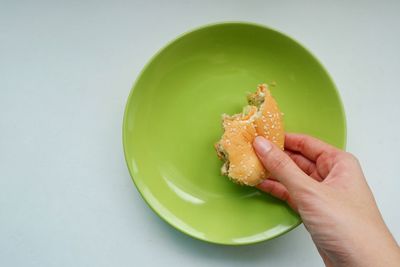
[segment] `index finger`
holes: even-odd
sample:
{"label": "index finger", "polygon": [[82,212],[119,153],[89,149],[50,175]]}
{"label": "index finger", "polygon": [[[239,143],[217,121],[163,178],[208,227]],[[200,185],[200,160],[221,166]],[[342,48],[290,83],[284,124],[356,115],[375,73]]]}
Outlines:
{"label": "index finger", "polygon": [[285,135],[285,149],[289,149],[289,150],[298,152],[300,153],[312,161],[316,161],[321,154],[326,153],[330,153],[338,151],[338,149],[316,138],[307,135],[301,134],[293,134],[289,133]]}

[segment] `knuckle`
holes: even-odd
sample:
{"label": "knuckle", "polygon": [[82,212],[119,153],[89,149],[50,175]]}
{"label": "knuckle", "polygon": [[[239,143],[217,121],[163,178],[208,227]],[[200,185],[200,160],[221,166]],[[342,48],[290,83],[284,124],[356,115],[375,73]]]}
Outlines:
{"label": "knuckle", "polygon": [[342,161],[355,164],[358,164],[359,161],[358,161],[357,157],[352,154],[353,153],[345,152],[341,152],[340,159],[341,157]]}
{"label": "knuckle", "polygon": [[328,153],[323,153],[318,157],[317,162],[318,163],[326,162],[327,161],[333,157],[333,155]]}
{"label": "knuckle", "polygon": [[299,151],[303,151],[305,147],[306,143],[308,137],[306,136],[302,136],[304,137],[300,139],[297,145],[297,150]]}
{"label": "knuckle", "polygon": [[288,201],[290,197],[288,191],[283,191],[281,194],[280,199],[284,201]]}
{"label": "knuckle", "polygon": [[346,152],[346,156],[347,156],[349,160],[356,161],[358,161],[357,157],[353,154],[348,152]]}
{"label": "knuckle", "polygon": [[318,199],[320,194],[321,189],[319,186],[318,188],[307,186],[308,187],[303,187],[299,190],[297,190],[293,193],[293,197],[296,201],[300,203],[304,203],[309,201],[313,201],[316,199]]}
{"label": "knuckle", "polygon": [[317,162],[316,162],[318,166],[322,166],[324,168],[330,169],[330,168],[334,161],[337,161],[338,157],[338,156],[337,152],[326,152],[324,153],[323,153],[318,157]]}
{"label": "knuckle", "polygon": [[270,193],[274,192],[275,189],[276,191],[276,184],[275,183],[271,183],[266,189],[265,192]]}
{"label": "knuckle", "polygon": [[276,172],[283,169],[287,167],[290,161],[289,158],[284,155],[281,155],[277,156],[273,156],[273,160],[270,162],[268,170],[271,172]]}
{"label": "knuckle", "polygon": [[311,163],[308,163],[308,164],[305,169],[305,172],[308,174],[312,174],[316,169],[315,165]]}

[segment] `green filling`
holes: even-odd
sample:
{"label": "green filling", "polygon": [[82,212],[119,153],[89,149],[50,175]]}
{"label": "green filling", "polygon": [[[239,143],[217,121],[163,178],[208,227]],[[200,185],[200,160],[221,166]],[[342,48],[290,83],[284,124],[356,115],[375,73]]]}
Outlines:
{"label": "green filling", "polygon": [[251,94],[247,96],[248,104],[254,106],[258,107],[259,108],[264,101],[264,97],[265,97],[264,93],[259,93],[261,94]]}

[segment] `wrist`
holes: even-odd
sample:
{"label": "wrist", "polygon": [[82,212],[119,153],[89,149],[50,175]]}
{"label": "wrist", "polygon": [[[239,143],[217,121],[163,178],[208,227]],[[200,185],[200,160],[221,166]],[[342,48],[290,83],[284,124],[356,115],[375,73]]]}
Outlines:
{"label": "wrist", "polygon": [[352,263],[347,266],[361,266],[366,267],[371,266],[383,266],[387,267],[396,266],[400,266],[400,249],[396,242],[386,227],[381,231],[377,231],[374,233],[370,232],[368,233],[364,233],[363,237],[358,241],[354,241],[360,245],[352,250],[350,262]]}

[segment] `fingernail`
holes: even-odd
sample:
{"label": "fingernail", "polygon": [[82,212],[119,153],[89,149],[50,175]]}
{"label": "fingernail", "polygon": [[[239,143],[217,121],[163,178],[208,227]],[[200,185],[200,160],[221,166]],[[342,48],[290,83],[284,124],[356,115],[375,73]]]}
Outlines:
{"label": "fingernail", "polygon": [[268,152],[272,149],[272,146],[270,142],[264,138],[263,137],[257,136],[254,141],[253,144],[253,145],[255,148],[257,153],[262,155],[267,153]]}

